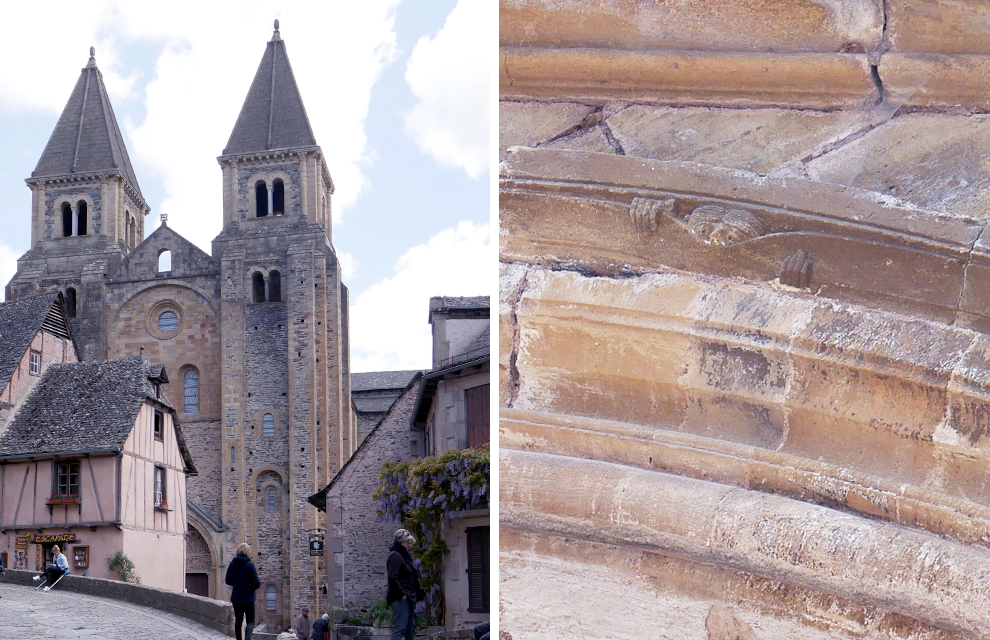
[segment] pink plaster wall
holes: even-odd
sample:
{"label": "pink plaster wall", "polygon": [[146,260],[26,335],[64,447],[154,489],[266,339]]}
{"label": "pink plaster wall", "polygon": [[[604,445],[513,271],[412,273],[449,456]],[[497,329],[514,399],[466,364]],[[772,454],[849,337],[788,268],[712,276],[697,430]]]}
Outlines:
{"label": "pink plaster wall", "polygon": [[31,462],[12,462],[0,467],[0,528],[34,528],[61,525],[72,524],[113,522],[115,514],[115,456],[110,456],[80,458],[80,492],[79,505],[53,505],[49,511],[48,501],[53,491],[52,460],[42,460]]}

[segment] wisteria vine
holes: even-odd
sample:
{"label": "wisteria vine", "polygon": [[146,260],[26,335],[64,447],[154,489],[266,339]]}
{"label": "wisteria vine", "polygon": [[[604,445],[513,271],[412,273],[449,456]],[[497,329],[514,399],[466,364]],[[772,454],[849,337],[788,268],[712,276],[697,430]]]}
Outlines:
{"label": "wisteria vine", "polygon": [[450,450],[439,456],[426,457],[405,463],[385,463],[379,474],[381,484],[373,495],[379,521],[400,522],[418,538],[411,552],[421,576],[421,587],[427,592],[426,602],[418,604],[417,613],[425,613],[428,623],[443,622],[445,606],[443,592],[443,558],[449,552],[444,539],[444,523],[454,518],[455,513],[472,509],[487,508],[489,501],[490,457],[489,445],[476,449]]}

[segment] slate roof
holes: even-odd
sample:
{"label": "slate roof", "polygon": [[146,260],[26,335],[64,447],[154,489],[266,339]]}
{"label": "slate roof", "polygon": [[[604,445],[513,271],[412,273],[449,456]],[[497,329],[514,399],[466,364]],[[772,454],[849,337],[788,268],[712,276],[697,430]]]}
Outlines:
{"label": "slate roof", "polygon": [[388,411],[399,395],[391,395],[387,397],[379,397],[363,398],[359,396],[355,397],[352,396],[352,400],[356,409],[359,413],[384,413]]}
{"label": "slate roof", "polygon": [[43,153],[31,177],[56,176],[86,173],[95,173],[120,170],[137,193],[141,192],[105,87],[102,75],[96,65],[94,51],[91,47],[91,55],[88,65],[84,67]]}
{"label": "slate roof", "polygon": [[58,299],[58,293],[43,293],[0,304],[0,391],[6,386],[43,322],[49,310]]}
{"label": "slate roof", "polygon": [[[0,457],[47,454],[66,454],[103,451],[119,451],[131,432],[141,407],[148,398],[155,399],[155,389],[150,377],[165,381],[163,365],[150,363],[142,356],[98,362],[82,362],[50,365],[27,398],[4,434],[0,438]],[[180,430],[176,424],[178,440],[187,469],[196,473]],[[176,412],[163,392],[158,402]]]}
{"label": "slate roof", "polygon": [[355,373],[351,373],[351,393],[383,389],[405,389],[409,382],[419,371],[415,370],[401,370],[399,371],[386,371]]}
{"label": "slate roof", "polygon": [[445,296],[437,296],[430,299],[430,311],[437,311],[459,309],[490,309],[490,296],[451,297]]}
{"label": "slate roof", "polygon": [[316,141],[287,56],[285,44],[280,38],[277,19],[274,34],[267,47],[242,107],[223,154],[242,154],[268,150],[316,146]]}

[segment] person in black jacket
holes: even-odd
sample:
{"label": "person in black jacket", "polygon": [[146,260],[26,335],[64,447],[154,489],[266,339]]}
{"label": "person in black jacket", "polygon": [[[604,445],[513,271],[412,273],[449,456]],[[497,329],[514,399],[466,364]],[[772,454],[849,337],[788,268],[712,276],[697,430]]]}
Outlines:
{"label": "person in black jacket", "polygon": [[250,557],[252,548],[246,543],[240,543],[236,549],[236,554],[230,563],[226,572],[225,583],[232,586],[231,599],[235,613],[235,634],[236,640],[242,640],[241,629],[242,619],[246,618],[247,623],[243,640],[251,640],[254,626],[255,617],[254,606],[256,598],[255,591],[260,588],[260,581],[255,567]]}
{"label": "person in black jacket", "polygon": [[394,541],[386,560],[386,567],[388,586],[386,600],[392,611],[392,640],[413,640],[416,626],[415,607],[416,602],[423,599],[419,583],[419,575],[409,551],[415,542],[414,536],[407,529],[400,529],[394,533]]}

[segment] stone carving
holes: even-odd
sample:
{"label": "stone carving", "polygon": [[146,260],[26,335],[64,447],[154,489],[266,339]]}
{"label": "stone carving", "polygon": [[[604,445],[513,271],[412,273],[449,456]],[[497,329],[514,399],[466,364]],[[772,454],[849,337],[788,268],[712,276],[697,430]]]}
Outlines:
{"label": "stone carving", "polygon": [[675,217],[676,207],[676,200],[672,199],[661,200],[641,197],[635,197],[630,206],[630,217],[635,227],[642,232],[652,232],[658,230],[662,216]]}
{"label": "stone carving", "polygon": [[809,288],[811,283],[812,275],[813,263],[806,251],[802,249],[794,253],[789,255],[783,260],[778,276],[780,284],[801,288]]}
{"label": "stone carving", "polygon": [[696,208],[687,219],[687,224],[691,232],[707,244],[719,246],[725,246],[741,243],[765,234],[767,230],[763,222],[754,214],[744,209],[732,208],[714,204],[706,204]]}

